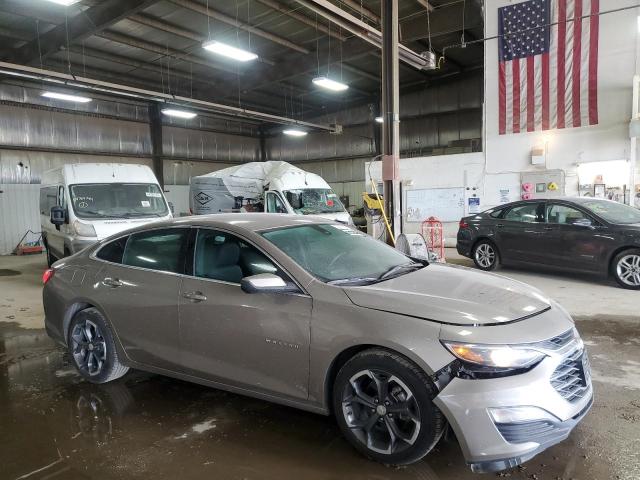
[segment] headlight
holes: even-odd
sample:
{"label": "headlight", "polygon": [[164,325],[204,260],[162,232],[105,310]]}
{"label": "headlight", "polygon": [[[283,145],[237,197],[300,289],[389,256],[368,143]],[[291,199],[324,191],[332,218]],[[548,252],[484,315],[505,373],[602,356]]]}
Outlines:
{"label": "headlight", "polygon": [[81,222],[77,220],[73,222],[73,228],[77,235],[84,237],[97,237],[95,229],[93,225]]}
{"label": "headlight", "polygon": [[444,341],[443,343],[448,350],[455,356],[463,361],[487,367],[504,368],[511,368],[516,369],[529,367],[537,363],[545,357],[545,354],[529,347],[520,347],[516,345],[481,345]]}

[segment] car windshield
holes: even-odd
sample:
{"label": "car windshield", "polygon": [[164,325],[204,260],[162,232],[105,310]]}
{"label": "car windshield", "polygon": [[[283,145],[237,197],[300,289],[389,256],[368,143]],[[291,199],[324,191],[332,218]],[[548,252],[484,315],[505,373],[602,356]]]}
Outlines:
{"label": "car windshield", "polygon": [[591,200],[581,203],[582,205],[608,222],[615,224],[633,224],[640,223],[640,210],[618,202],[601,200]]}
{"label": "car windshield", "polygon": [[328,213],[333,213],[344,212],[345,210],[337,195],[330,189],[296,189],[284,191],[287,200],[292,207],[295,213],[304,215]]}
{"label": "car windshield", "polygon": [[71,203],[76,216],[90,219],[109,218],[160,217],[168,214],[168,207],[157,184],[146,184],[108,183],[106,184],[79,184],[70,186]]}
{"label": "car windshield", "polygon": [[393,248],[361,232],[344,225],[334,224],[316,224],[290,227],[263,232],[262,236],[275,245],[307,271],[322,281],[337,284],[365,284],[372,283],[403,274],[424,266],[424,264],[415,262]]}

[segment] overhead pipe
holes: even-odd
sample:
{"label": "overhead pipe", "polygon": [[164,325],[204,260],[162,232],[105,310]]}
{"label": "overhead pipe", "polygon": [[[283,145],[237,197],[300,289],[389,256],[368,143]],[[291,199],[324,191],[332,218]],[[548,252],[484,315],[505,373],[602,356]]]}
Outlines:
{"label": "overhead pipe", "polygon": [[168,0],[174,4],[228,24],[256,35],[304,54],[309,54],[310,50],[284,38],[258,28],[240,20],[222,13],[190,0]]}
{"label": "overhead pipe", "polygon": [[252,118],[268,122],[286,125],[295,125],[311,129],[331,132],[335,132],[335,127],[328,125],[319,124],[257,111],[186,97],[119,84],[33,67],[5,62],[0,62],[0,74],[30,79],[65,86],[85,89],[102,93],[134,98],[194,109],[212,113],[219,113],[240,118]]}
{"label": "overhead pipe", "polygon": [[[382,50],[382,33],[378,30],[353,16],[326,0],[296,0],[296,2],[302,5],[320,15],[378,48]],[[419,70],[432,70],[436,68],[436,59],[433,53],[428,51],[420,54],[399,43],[398,46],[399,59],[405,63]]]}
{"label": "overhead pipe", "polygon": [[365,7],[360,3],[354,0],[338,0],[342,3],[346,5],[363,16],[374,22],[375,24],[379,25],[381,20],[380,17],[370,10]]}

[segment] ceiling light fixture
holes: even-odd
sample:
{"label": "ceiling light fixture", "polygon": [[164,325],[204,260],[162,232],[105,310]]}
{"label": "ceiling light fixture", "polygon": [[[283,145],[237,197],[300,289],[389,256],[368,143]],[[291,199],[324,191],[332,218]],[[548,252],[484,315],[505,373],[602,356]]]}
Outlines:
{"label": "ceiling light fixture", "polygon": [[302,130],[294,129],[287,129],[282,132],[286,135],[297,137],[302,137],[307,135],[307,132]]}
{"label": "ceiling light fixture", "polygon": [[319,76],[312,80],[313,84],[332,91],[343,91],[348,90],[349,86],[343,83],[336,81],[324,76]]}
{"label": "ceiling light fixture", "polygon": [[66,94],[55,92],[46,91],[41,94],[42,97],[72,102],[81,103],[87,103],[92,101],[91,98],[73,95]]}
{"label": "ceiling light fixture", "polygon": [[192,112],[182,110],[172,109],[162,109],[161,112],[165,115],[173,117],[181,118],[186,119],[191,119],[197,116],[197,114]]}
{"label": "ceiling light fixture", "polygon": [[375,116],[375,121],[378,123],[384,123],[384,120],[382,116],[377,116],[376,118]]}
{"label": "ceiling light fixture", "polygon": [[204,42],[202,47],[207,50],[212,52],[240,62],[245,62],[257,59],[259,56],[252,52],[238,48],[232,46],[215,40]]}
{"label": "ceiling light fixture", "polygon": [[80,0],[47,0],[53,3],[65,6],[69,6],[74,4],[78,2]]}

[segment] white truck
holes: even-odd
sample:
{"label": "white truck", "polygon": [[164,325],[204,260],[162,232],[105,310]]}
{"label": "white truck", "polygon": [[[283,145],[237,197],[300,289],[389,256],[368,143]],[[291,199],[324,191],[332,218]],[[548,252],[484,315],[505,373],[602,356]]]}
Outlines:
{"label": "white truck", "polygon": [[249,163],[231,167],[200,176],[192,177],[190,187],[190,211],[196,215],[230,212],[250,212],[285,213],[305,215],[316,215],[352,225],[352,219],[337,195],[323,178],[282,161],[250,162]]}
{"label": "white truck", "polygon": [[101,239],[124,230],[143,224],[173,217],[157,179],[151,169],[145,165],[100,163],[82,163],[65,165],[43,173],[40,194],[41,229],[49,265],[57,260],[75,253]]}

